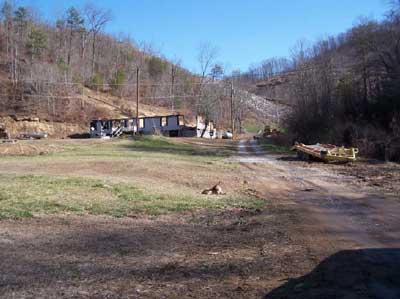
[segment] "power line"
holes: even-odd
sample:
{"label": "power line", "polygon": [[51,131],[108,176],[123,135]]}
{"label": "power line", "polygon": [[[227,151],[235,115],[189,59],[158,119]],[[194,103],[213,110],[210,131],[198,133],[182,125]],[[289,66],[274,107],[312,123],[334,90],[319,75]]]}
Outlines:
{"label": "power line", "polygon": [[[50,98],[57,99],[77,99],[81,100],[85,96],[93,98],[93,96],[85,95],[68,96],[52,95],[43,95],[37,94],[33,95],[29,94],[0,94],[1,97],[12,97],[16,96],[27,97]],[[184,94],[186,95],[181,95],[169,96],[171,95],[165,96],[159,96],[153,97],[145,96],[141,96],[141,99],[162,99],[183,98],[189,98],[200,97],[204,95],[190,95]],[[131,97],[124,97],[121,99],[134,99]]]}
{"label": "power line", "polygon": [[[165,96],[147,97],[142,97],[141,95],[141,99],[166,99],[183,98],[190,98],[201,97],[204,95],[176,95],[174,96]],[[132,99],[132,97],[126,97],[123,99]]]}
{"label": "power line", "polygon": [[51,98],[66,99],[81,99],[78,95],[76,96],[68,96],[50,95],[38,95],[18,94],[0,94],[0,96],[5,97],[12,97],[16,96],[27,97]]}
{"label": "power line", "polygon": [[[30,83],[39,84],[60,85],[68,85],[86,87],[85,85],[81,83],[69,82],[55,82],[44,80],[18,80],[18,83]],[[184,83],[174,84],[174,87],[179,86],[183,86],[187,87],[192,86],[205,86],[210,85],[221,86],[221,82],[208,82],[204,83]],[[107,83],[103,84],[90,84],[90,86],[135,86],[138,84],[136,83],[114,84],[110,84]],[[145,84],[140,82],[140,86],[151,86],[149,87],[158,86],[165,86],[169,87],[172,85],[169,83],[160,83],[156,84],[150,83]],[[8,80],[1,79],[0,82],[4,82],[9,83],[11,82]]]}

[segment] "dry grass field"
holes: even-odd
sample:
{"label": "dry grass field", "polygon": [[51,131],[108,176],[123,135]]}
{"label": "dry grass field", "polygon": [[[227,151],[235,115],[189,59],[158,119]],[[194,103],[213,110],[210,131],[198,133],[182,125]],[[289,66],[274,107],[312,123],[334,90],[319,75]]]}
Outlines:
{"label": "dry grass field", "polygon": [[[350,167],[312,164],[296,161],[284,150],[266,146],[267,155],[253,143],[242,142],[240,151],[236,141],[211,141],[195,139],[170,139],[159,137],[146,137],[138,139],[98,140],[59,140],[23,141],[16,144],[0,144],[0,204],[0,298],[310,298],[395,298],[399,293],[398,236],[400,224],[396,214],[400,205],[392,198],[384,198],[382,189],[373,189],[353,178],[356,166]],[[202,196],[201,191],[221,181],[226,196]],[[363,164],[358,168],[366,174]]]}

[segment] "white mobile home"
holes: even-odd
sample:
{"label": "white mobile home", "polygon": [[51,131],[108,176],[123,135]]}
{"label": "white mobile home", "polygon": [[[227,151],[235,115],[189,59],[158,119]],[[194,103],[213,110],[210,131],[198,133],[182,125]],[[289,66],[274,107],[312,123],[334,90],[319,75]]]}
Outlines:
{"label": "white mobile home", "polygon": [[90,125],[90,133],[92,138],[109,136],[110,137],[115,137],[119,136],[123,133],[132,133],[137,132],[140,134],[149,135],[157,133],[172,137],[182,136],[182,131],[185,127],[184,115],[178,115],[155,116],[143,117],[139,117],[139,129],[136,128],[136,118],[113,119],[103,120],[99,119],[93,120]]}

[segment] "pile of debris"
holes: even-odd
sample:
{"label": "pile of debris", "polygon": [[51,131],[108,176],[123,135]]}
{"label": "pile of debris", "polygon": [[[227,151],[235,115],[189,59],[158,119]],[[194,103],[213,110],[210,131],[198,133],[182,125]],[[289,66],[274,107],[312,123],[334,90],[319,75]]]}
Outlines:
{"label": "pile of debris", "polygon": [[[44,139],[48,137],[48,133],[46,132],[35,132],[31,133],[22,133],[17,136],[16,135],[16,139],[23,139],[27,140],[31,139]],[[12,140],[10,134],[6,128],[6,127],[4,124],[0,123],[0,139],[2,139],[4,143],[5,142],[14,142],[13,138]]]}
{"label": "pile of debris", "polygon": [[33,133],[22,133],[16,138],[19,139],[27,140],[40,139],[44,139],[48,138],[48,133],[46,132],[37,132]]}
{"label": "pile of debris", "polygon": [[197,125],[196,127],[197,133],[197,137],[199,138],[214,139],[233,139],[233,135],[231,131],[229,130],[217,129],[215,126],[213,121],[207,120],[203,117],[199,115],[196,118]]}
{"label": "pile of debris", "polygon": [[263,138],[264,139],[268,138],[272,138],[278,136],[282,134],[279,130],[268,125],[267,124],[264,128],[264,130],[260,130],[253,138],[256,140]]}

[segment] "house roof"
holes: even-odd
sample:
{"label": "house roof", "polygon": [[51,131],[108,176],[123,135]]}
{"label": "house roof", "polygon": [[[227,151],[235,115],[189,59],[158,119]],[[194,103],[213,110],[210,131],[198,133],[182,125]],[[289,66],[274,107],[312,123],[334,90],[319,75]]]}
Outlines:
{"label": "house roof", "polygon": [[[148,116],[144,116],[138,118],[140,119],[148,119],[157,118],[170,117],[174,117],[185,116],[182,114],[171,114],[169,115]],[[129,120],[133,120],[137,118],[135,117],[124,117],[126,118],[108,119],[92,119],[92,121],[118,121]]]}

